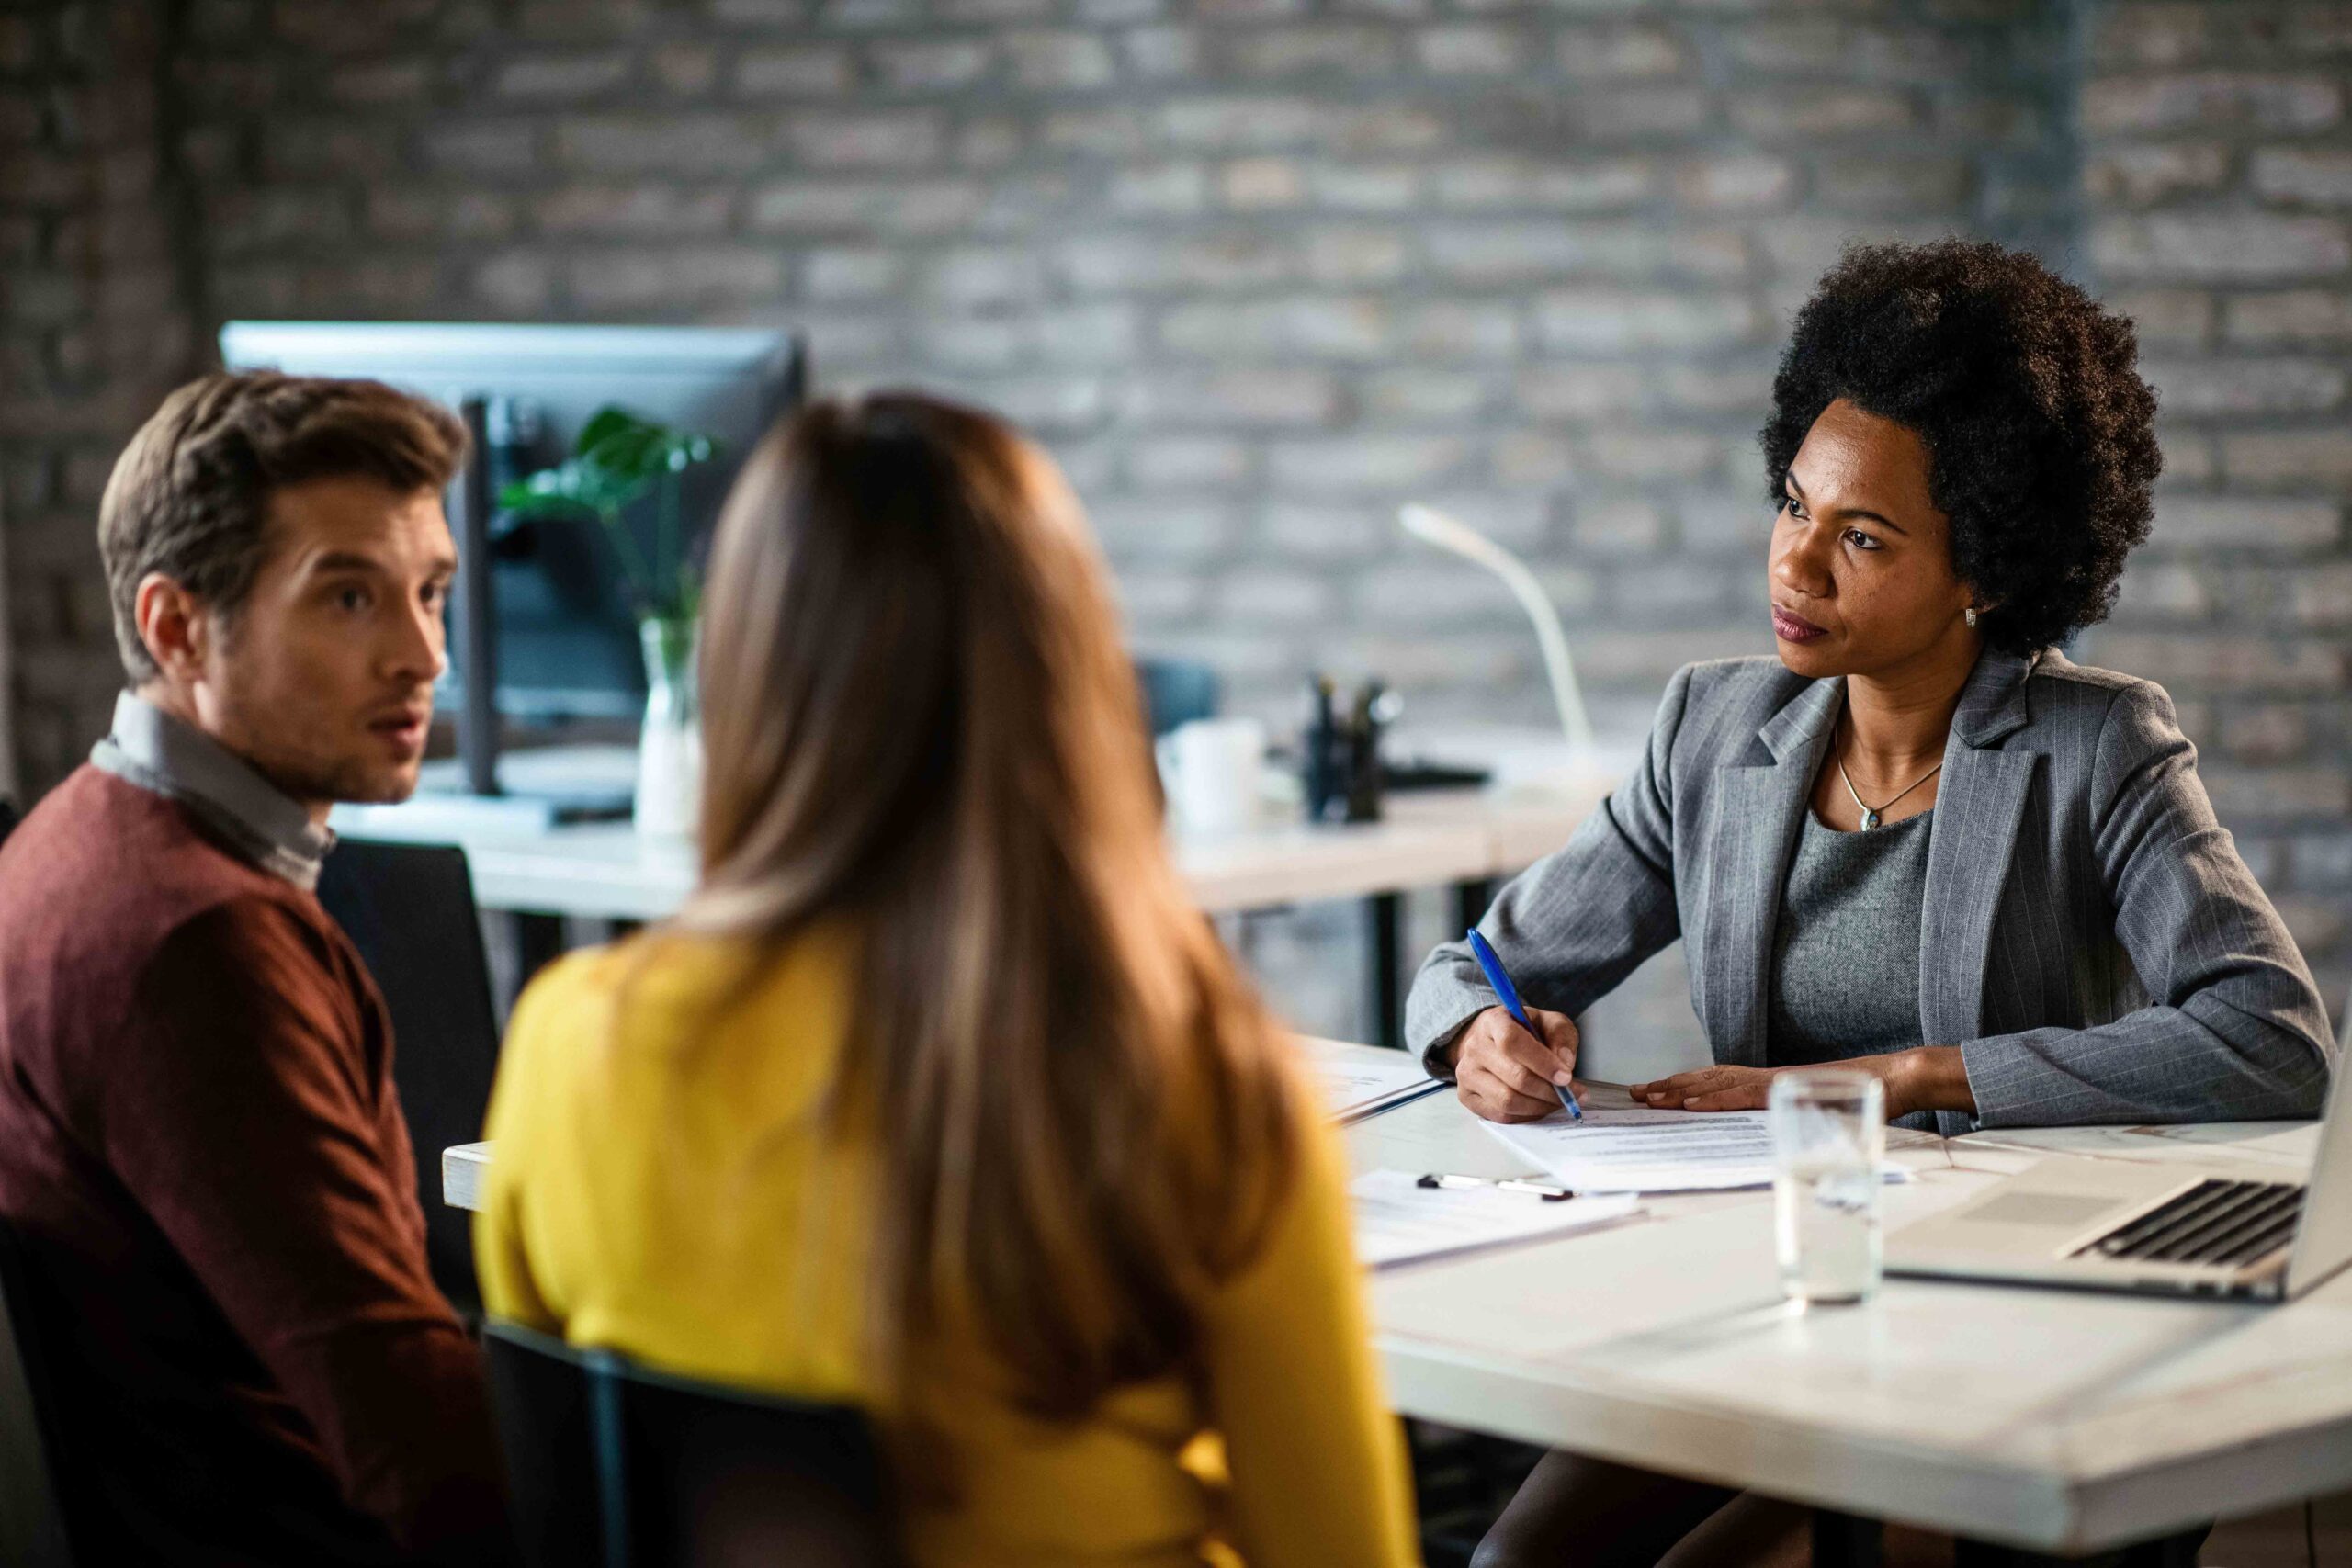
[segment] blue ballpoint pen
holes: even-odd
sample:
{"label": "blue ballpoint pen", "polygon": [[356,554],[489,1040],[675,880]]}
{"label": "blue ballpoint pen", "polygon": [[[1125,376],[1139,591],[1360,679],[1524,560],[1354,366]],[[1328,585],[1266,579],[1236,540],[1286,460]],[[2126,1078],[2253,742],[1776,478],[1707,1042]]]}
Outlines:
{"label": "blue ballpoint pen", "polygon": [[[1527,1015],[1512,982],[1493,948],[1478,931],[1471,929],[1465,938],[1491,987],[1510,1016],[1541,1043],[1544,1038]],[[1562,1104],[1575,1121],[1583,1121],[1581,1108],[1567,1086],[1555,1083],[1553,1087]]]}

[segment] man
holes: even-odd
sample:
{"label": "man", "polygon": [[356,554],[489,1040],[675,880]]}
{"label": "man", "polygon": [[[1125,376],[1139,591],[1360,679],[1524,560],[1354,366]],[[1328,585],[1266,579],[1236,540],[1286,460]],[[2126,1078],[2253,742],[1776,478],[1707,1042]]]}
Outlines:
{"label": "man", "polygon": [[398,801],[414,789],[444,643],[442,604],[457,563],[438,495],[463,457],[464,431],[445,411],[378,384],[255,374],[210,376],[174,392],[120,457],[100,504],[99,539],[129,688],[92,759],[41,801],[0,850],[0,1211],[25,1253],[62,1429],[58,1480],[71,1526],[94,1561],[266,1563],[481,1562],[507,1554],[495,1452],[476,1351],[429,1280],[408,1140],[392,1087],[389,1020],[359,957],[313,897],[334,800]]}

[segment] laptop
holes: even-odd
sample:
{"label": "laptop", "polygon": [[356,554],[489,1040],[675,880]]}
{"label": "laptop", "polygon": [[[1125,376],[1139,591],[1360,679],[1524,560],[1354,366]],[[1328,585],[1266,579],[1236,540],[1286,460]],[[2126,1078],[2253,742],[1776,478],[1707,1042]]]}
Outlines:
{"label": "laptop", "polygon": [[1972,1200],[1890,1233],[1885,1242],[1885,1269],[1891,1274],[2276,1302],[2301,1296],[2352,1262],[2352,1072],[2337,1066],[2310,1182],[2250,1178],[2245,1165],[2211,1168],[2055,1156],[1994,1185]]}

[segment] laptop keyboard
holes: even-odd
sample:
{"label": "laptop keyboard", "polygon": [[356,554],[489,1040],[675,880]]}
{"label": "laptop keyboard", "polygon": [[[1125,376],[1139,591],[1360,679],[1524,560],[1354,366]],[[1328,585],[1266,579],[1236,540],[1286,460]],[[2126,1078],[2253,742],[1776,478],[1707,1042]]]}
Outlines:
{"label": "laptop keyboard", "polygon": [[2300,1184],[2210,1179],[2175,1198],[2094,1240],[2073,1254],[2117,1259],[2228,1266],[2249,1264],[2288,1244],[2294,1235],[2304,1190]]}

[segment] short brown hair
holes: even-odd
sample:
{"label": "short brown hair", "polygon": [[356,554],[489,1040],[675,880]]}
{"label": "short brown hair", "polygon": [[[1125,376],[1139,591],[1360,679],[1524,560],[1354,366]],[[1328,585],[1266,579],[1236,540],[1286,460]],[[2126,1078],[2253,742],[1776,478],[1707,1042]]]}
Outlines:
{"label": "short brown hair", "polygon": [[175,390],[134,436],[115,467],[99,505],[98,534],[120,657],[134,684],[160,672],[139,635],[135,606],[139,584],[151,572],[168,576],[224,617],[233,617],[258,577],[270,494],[283,487],[327,478],[368,477],[402,492],[446,487],[466,457],[467,439],[463,423],[437,404],[376,381],[296,377],[272,371],[211,374]]}

